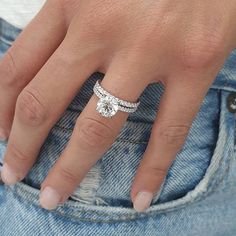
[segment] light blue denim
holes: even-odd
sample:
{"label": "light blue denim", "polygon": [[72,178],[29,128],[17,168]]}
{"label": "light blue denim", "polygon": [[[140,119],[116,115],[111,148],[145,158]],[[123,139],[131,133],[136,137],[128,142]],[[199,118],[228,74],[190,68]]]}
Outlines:
{"label": "light blue denim", "polygon": [[[66,145],[70,137],[77,118],[91,96],[93,86],[97,79],[103,78],[103,74],[97,73],[93,74],[52,129],[42,147],[36,163],[25,179],[13,186],[0,186],[0,236],[64,235],[119,236],[223,236],[236,236],[236,141],[235,115],[227,109],[227,97],[236,91],[236,50],[234,50],[228,58],[208,92],[194,121],[184,146],[178,154],[168,173],[164,183],[152,202],[151,206],[146,212],[138,213],[133,209],[130,197],[130,188],[138,166],[148,142],[152,125],[159,107],[159,102],[164,90],[161,84],[153,84],[146,89],[141,97],[141,104],[138,110],[130,116],[119,136],[107,153],[94,165],[70,199],[63,205],[52,211],[41,209],[38,202],[40,185]],[[0,19],[0,51],[1,57],[5,52],[21,31]],[[0,145],[0,157],[3,158],[6,145],[3,141]]]}

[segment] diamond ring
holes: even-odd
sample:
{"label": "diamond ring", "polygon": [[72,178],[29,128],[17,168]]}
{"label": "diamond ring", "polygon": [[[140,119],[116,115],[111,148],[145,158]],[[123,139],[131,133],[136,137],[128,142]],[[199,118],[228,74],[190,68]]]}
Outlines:
{"label": "diamond ring", "polygon": [[97,104],[96,109],[102,116],[111,118],[113,116],[119,111],[117,110],[129,113],[132,113],[136,111],[140,103],[139,101],[134,103],[135,102],[130,102],[123,100],[120,99],[114,96],[108,92],[103,88],[101,86],[98,79],[93,89],[94,93],[99,99],[98,103]]}

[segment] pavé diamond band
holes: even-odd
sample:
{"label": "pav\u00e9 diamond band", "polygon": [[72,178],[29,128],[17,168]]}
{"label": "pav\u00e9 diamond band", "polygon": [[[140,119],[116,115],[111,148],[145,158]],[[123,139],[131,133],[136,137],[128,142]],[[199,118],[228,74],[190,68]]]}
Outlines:
{"label": "pav\u00e9 diamond band", "polygon": [[101,87],[101,86],[98,79],[93,89],[94,93],[99,99],[96,109],[102,116],[111,118],[113,116],[117,113],[118,110],[121,111],[129,113],[132,113],[136,111],[140,103],[139,101],[135,103],[134,102],[130,102],[123,100],[120,99],[114,96]]}

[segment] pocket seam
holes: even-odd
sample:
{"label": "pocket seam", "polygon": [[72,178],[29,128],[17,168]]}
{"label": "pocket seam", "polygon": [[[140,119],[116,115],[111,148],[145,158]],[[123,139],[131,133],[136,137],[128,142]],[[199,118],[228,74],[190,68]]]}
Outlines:
{"label": "pocket seam", "polygon": [[[211,188],[211,191],[202,192],[201,196],[199,196],[192,201],[185,203],[177,205],[177,206],[166,209],[155,211],[144,213],[138,213],[135,211],[134,213],[130,212],[130,213],[125,212],[126,216],[119,216],[115,218],[109,220],[101,219],[96,219],[75,216],[76,210],[81,207],[86,209],[86,208],[90,208],[85,204],[79,204],[82,206],[73,206],[72,209],[70,205],[66,206],[58,207],[56,210],[52,211],[52,213],[77,221],[79,220],[84,222],[103,223],[112,223],[128,221],[141,220],[147,218],[154,217],[158,215],[163,213],[167,213],[175,211],[179,209],[182,209],[192,204],[200,201],[205,199],[209,195],[213,193],[218,188]],[[17,187],[11,186],[6,186],[7,189],[11,191],[15,196],[15,194],[19,197],[25,202],[27,197],[23,197],[22,194],[18,194],[17,190],[24,191],[30,194],[35,194],[30,191],[31,188],[34,191],[39,191],[30,186],[27,185],[22,182],[16,184]],[[222,182],[227,174],[227,170],[229,169],[232,158],[228,158],[226,167],[224,169],[223,174],[218,182],[216,187]],[[109,217],[111,216],[110,212],[106,213],[95,212],[94,205],[92,209],[88,209],[95,217],[99,216],[104,217]],[[68,208],[73,211],[72,213],[64,212],[61,208]],[[29,202],[37,207],[40,206],[33,201]],[[170,202],[175,202],[178,200],[174,200],[167,203],[163,203],[162,205],[172,203]],[[126,212],[128,210],[133,211],[135,210],[123,208]],[[220,169],[219,169],[214,173],[214,177],[215,176]],[[223,161],[223,157],[219,164]],[[107,208],[102,206],[98,207]],[[23,186],[24,190],[21,188]],[[122,210],[122,208],[118,208]],[[83,209],[79,209],[80,211]],[[118,209],[117,207],[114,208]]]}

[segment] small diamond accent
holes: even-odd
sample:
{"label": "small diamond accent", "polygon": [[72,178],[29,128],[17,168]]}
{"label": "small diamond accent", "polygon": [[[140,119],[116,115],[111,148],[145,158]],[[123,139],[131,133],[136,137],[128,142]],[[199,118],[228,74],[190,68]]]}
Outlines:
{"label": "small diamond accent", "polygon": [[119,108],[118,102],[113,97],[109,97],[107,96],[103,98],[102,98],[98,101],[96,110],[102,115],[105,117],[110,117],[114,116],[117,112]]}

